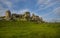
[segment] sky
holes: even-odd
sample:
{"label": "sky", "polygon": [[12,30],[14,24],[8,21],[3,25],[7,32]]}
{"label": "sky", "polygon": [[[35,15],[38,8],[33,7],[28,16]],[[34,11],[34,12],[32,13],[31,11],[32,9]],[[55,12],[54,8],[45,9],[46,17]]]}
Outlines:
{"label": "sky", "polygon": [[4,16],[5,15],[5,11],[8,10],[10,10],[12,14],[13,13],[22,14],[27,11],[28,11],[32,14],[33,12],[34,14],[39,16],[43,18],[44,21],[53,22],[58,21],[56,22],[60,22],[60,0],[0,0],[0,16]]}

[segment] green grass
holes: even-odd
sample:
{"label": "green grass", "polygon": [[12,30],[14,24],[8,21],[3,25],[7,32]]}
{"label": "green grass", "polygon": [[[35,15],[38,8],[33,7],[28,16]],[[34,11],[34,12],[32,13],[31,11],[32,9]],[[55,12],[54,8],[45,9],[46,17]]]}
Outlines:
{"label": "green grass", "polygon": [[36,24],[38,23],[29,22],[23,21],[25,22],[21,21],[0,21],[0,38],[60,38],[60,23],[42,23]]}

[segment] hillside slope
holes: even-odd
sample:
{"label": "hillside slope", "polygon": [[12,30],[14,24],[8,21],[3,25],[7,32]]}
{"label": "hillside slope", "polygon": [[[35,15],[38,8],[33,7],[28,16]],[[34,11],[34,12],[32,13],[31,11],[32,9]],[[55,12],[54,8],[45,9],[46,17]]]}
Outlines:
{"label": "hillside slope", "polygon": [[22,21],[0,21],[0,38],[60,38],[60,23],[43,23],[37,24],[32,22],[28,22],[24,21],[26,22]]}

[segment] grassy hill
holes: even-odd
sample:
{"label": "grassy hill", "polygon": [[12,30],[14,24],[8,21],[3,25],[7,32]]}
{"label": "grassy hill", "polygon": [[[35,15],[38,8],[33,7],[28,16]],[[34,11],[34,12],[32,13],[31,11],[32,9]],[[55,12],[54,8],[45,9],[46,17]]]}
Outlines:
{"label": "grassy hill", "polygon": [[39,24],[31,22],[21,21],[0,21],[0,38],[60,38],[60,23],[39,23]]}

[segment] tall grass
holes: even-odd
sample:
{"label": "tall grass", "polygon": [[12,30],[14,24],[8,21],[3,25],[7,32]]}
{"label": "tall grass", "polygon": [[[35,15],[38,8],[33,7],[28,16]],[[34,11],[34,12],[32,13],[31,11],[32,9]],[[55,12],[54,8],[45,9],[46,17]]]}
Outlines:
{"label": "tall grass", "polygon": [[60,38],[60,23],[40,23],[38,24],[33,22],[21,21],[0,21],[0,38]]}

